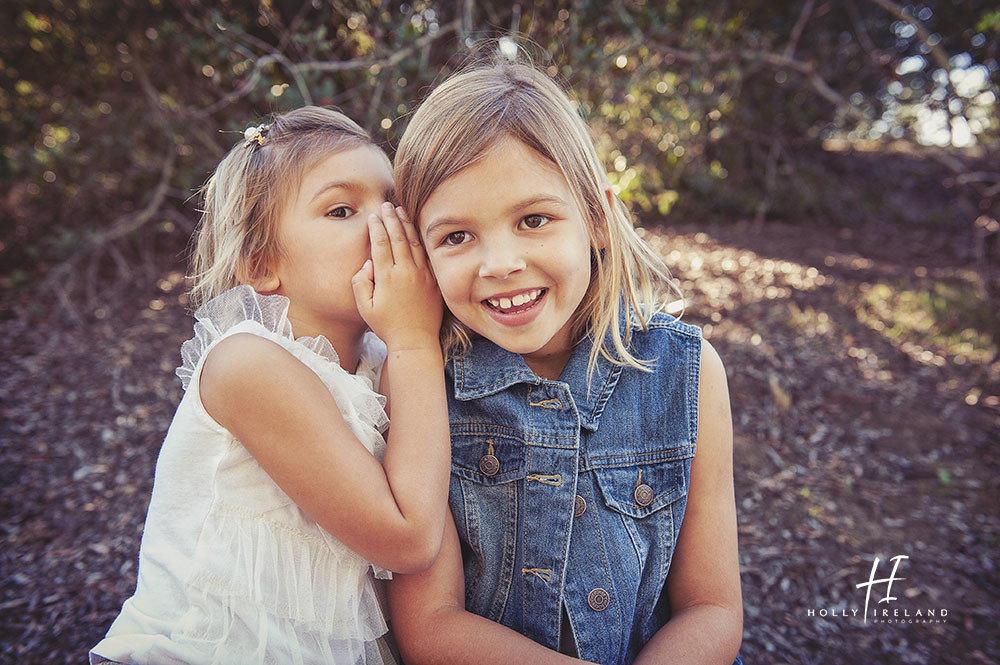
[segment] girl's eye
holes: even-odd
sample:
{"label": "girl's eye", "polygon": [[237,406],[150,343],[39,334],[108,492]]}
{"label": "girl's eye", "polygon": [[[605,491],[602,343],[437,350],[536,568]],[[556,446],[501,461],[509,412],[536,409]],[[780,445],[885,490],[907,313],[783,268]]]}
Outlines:
{"label": "girl's eye", "polygon": [[465,231],[456,231],[448,234],[442,239],[442,244],[452,246],[460,245],[468,240],[469,233]]}
{"label": "girl's eye", "polygon": [[543,215],[533,214],[525,217],[521,220],[521,224],[528,229],[537,229],[551,221],[551,219]]}
{"label": "girl's eye", "polygon": [[325,216],[341,219],[345,219],[353,214],[354,210],[350,207],[346,205],[342,205],[334,208],[327,212]]}

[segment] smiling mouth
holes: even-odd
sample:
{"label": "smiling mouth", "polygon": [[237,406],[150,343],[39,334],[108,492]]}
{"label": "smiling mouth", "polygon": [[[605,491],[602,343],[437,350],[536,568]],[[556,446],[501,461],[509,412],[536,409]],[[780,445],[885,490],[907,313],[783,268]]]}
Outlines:
{"label": "smiling mouth", "polygon": [[504,314],[512,314],[525,311],[535,306],[543,297],[549,289],[543,288],[541,289],[534,289],[517,294],[511,297],[490,298],[482,301],[486,306],[495,311]]}

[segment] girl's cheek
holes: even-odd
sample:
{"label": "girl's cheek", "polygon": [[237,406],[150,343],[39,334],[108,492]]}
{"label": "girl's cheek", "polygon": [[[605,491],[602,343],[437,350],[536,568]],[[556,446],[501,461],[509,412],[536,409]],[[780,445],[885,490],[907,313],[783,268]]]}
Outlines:
{"label": "girl's cheek", "polygon": [[472,281],[469,274],[455,261],[445,259],[437,261],[431,261],[431,266],[436,278],[445,303],[450,309],[454,310],[463,294],[467,294],[472,286]]}
{"label": "girl's cheek", "polygon": [[454,261],[442,256],[440,252],[431,251],[428,255],[430,268],[434,271],[436,275],[445,276],[453,275],[456,267]]}
{"label": "girl's cheek", "polygon": [[440,265],[433,268],[438,281],[441,292],[446,301],[454,299],[459,292],[467,285],[460,275],[454,271],[449,269],[448,265]]}

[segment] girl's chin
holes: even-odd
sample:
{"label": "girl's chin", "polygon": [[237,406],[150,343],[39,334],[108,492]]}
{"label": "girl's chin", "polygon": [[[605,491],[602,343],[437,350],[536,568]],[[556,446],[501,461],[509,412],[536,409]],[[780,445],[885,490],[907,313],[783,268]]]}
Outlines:
{"label": "girl's chin", "polygon": [[553,346],[553,337],[538,338],[534,336],[507,334],[492,334],[488,335],[479,333],[481,337],[489,340],[505,350],[519,355],[544,358],[550,356],[558,355],[567,349],[563,348],[555,351],[550,351],[549,347]]}
{"label": "girl's chin", "polygon": [[542,348],[547,340],[540,342],[535,342],[531,340],[522,339],[517,339],[515,334],[505,334],[501,330],[499,335],[495,329],[485,331],[467,325],[477,337],[485,339],[495,344],[499,347],[509,352],[521,355],[533,354]]}

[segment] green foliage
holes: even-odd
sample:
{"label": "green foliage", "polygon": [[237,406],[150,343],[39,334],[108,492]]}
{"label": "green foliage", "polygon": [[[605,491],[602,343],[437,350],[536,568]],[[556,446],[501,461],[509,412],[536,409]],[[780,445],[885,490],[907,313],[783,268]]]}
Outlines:
{"label": "green foliage", "polygon": [[854,306],[859,320],[880,333],[895,345],[904,346],[925,361],[934,352],[952,357],[962,356],[962,362],[989,363],[997,359],[1000,340],[1000,316],[980,292],[980,287],[973,281],[957,278],[894,283],[882,282],[862,285]]}
{"label": "green foliage", "polygon": [[[41,272],[149,202],[170,155],[177,157],[162,217],[126,239],[135,247],[152,237],[175,252],[183,248],[195,211],[190,197],[232,143],[243,128],[269,114],[309,103],[336,105],[365,126],[392,151],[411,112],[430,88],[458,65],[478,40],[509,33],[535,53],[537,63],[567,85],[591,127],[615,189],[646,220],[668,215],[746,217],[762,211],[785,218],[837,214],[842,205],[823,185],[823,162],[815,158],[826,139],[912,138],[918,133],[917,104],[942,109],[940,76],[930,64],[929,47],[894,17],[870,3],[820,3],[790,44],[803,3],[597,1],[478,2],[471,17],[461,14],[467,3],[314,0],[310,3],[261,2],[34,0],[0,8],[0,181],[4,215],[13,222],[0,232],[6,286],[23,280],[10,271]],[[992,49],[1000,15],[987,2],[930,0],[910,8],[935,36],[934,46],[963,57],[963,68],[984,67],[983,95],[997,95],[998,69]],[[958,113],[976,121],[977,140],[995,147],[1000,134],[988,97],[958,99]],[[895,67],[907,57],[919,57],[926,66],[900,75]],[[973,117],[976,104],[992,110],[994,119]],[[818,80],[842,100],[839,104],[817,86]]]}
{"label": "green foliage", "polygon": [[940,466],[937,470],[937,476],[938,480],[941,485],[947,487],[953,484],[953,478],[952,474],[949,469]]}
{"label": "green foliage", "polygon": [[976,30],[982,33],[989,32],[1000,33],[1000,10],[994,10],[996,11],[985,12],[976,24]]}

